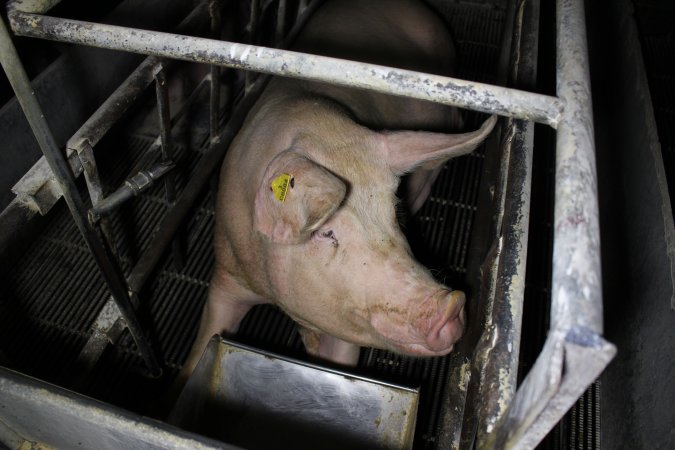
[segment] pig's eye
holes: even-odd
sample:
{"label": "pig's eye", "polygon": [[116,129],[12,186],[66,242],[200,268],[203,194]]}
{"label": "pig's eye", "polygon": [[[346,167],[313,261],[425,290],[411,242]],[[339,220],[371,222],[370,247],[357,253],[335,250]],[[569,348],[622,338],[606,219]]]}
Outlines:
{"label": "pig's eye", "polygon": [[339,244],[338,240],[333,230],[329,229],[324,229],[316,231],[312,234],[317,240],[330,242],[332,246],[337,247]]}
{"label": "pig's eye", "polygon": [[330,239],[334,239],[335,237],[333,230],[327,230],[325,231],[320,231],[321,237]]}

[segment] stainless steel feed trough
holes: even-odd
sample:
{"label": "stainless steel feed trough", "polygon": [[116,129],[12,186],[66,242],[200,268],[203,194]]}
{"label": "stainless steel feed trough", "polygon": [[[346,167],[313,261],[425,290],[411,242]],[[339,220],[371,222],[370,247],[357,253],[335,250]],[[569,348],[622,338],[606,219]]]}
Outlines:
{"label": "stainless steel feed trough", "polygon": [[414,430],[419,398],[417,390],[389,384],[265,353],[214,337],[210,343],[173,409],[169,422],[182,428],[211,435],[247,448],[271,449],[276,448],[310,449],[314,448],[355,449],[401,449],[412,448]]}
{"label": "stainless steel feed trough", "polygon": [[[603,340],[602,303],[598,214],[592,116],[582,1],[562,0],[557,1],[557,98],[513,89],[249,45],[61,19],[44,15],[57,1],[22,1],[10,2],[8,15],[11,30],[17,35],[140,53],[157,56],[329,82],[429,100],[517,119],[508,121],[503,128],[513,133],[512,140],[520,142],[513,154],[505,157],[504,172],[522,170],[517,180],[507,176],[497,195],[509,199],[501,204],[501,214],[513,213],[519,221],[506,221],[496,232],[496,244],[487,274],[486,290],[493,300],[492,315],[488,319],[476,353],[480,356],[462,373],[480,373],[481,379],[472,379],[486,407],[477,413],[476,437],[479,447],[533,447],[602,371],[614,355],[615,347]],[[2,65],[33,128],[53,174],[46,173],[45,183],[55,184],[56,195],[64,195],[80,229],[107,280],[114,301],[102,313],[90,345],[82,353],[99,353],[111,328],[128,326],[151,372],[159,372],[157,359],[135,316],[133,304],[148,274],[165,248],[187,208],[207,177],[197,177],[177,202],[155,247],[126,281],[122,276],[91,225],[67,164],[52,137],[3,22],[0,36]],[[557,134],[551,324],[546,345],[530,373],[516,391],[516,383],[527,238],[527,220],[531,174],[532,126],[529,120],[552,126]],[[214,136],[212,149],[203,160],[205,174],[218,161],[246,111],[243,107],[219,136]],[[75,163],[95,174],[95,164],[86,145],[76,152]],[[519,20],[537,10],[537,2],[518,2],[515,7]],[[459,446],[461,435],[472,431],[449,430],[447,446]],[[96,200],[95,177],[88,177],[92,199]]]}

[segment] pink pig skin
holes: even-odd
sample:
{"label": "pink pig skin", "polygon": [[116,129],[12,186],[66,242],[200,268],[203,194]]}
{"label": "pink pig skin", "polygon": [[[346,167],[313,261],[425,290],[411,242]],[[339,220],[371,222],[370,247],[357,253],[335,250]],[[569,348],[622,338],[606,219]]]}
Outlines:
{"label": "pink pig skin", "polygon": [[[229,149],[221,170],[214,240],[216,260],[208,298],[195,344],[176,382],[186,381],[212,335],[235,333],[243,316],[257,303],[275,303],[298,323],[309,354],[343,364],[356,364],[359,346],[371,346],[419,356],[448,354],[463,333],[465,294],[437,283],[425,268],[415,261],[395,218],[396,191],[401,175],[411,173],[413,197],[407,201],[415,209],[424,201],[436,172],[447,159],[473,151],[488,135],[497,120],[492,116],[477,131],[461,134],[440,134],[461,125],[456,109],[421,101],[291,79],[275,78],[264,92]],[[449,74],[455,49],[443,23],[422,2],[409,0],[328,0],[308,23],[293,49],[440,74]],[[293,177],[284,202],[276,198],[270,184],[283,173]]]}

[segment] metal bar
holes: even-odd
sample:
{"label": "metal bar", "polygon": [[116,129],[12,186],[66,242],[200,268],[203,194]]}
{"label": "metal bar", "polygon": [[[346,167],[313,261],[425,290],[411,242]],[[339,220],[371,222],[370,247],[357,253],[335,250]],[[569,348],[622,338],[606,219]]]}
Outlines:
{"label": "metal bar", "polygon": [[[131,450],[152,449],[197,450],[236,450],[237,447],[173,427],[164,423],[47,383],[11,370],[0,368],[0,440],[2,448],[59,448],[63,449],[86,448],[122,448]],[[26,440],[21,447],[15,446],[22,438]]]}
{"label": "metal bar", "polygon": [[121,187],[101,201],[96,204],[90,211],[90,215],[95,219],[101,216],[109,213],[131,198],[138,195],[145,190],[154,184],[154,182],[169,172],[175,165],[171,160],[158,162],[148,169],[142,170],[137,173],[125,181]]}
{"label": "metal bar", "polygon": [[554,225],[551,324],[551,328],[566,329],[580,327],[592,333],[602,334],[603,326],[599,217],[597,195],[597,180],[588,57],[586,45],[586,28],[582,1],[557,0],[557,93],[565,105],[557,131],[556,148]]}
{"label": "metal bar", "polygon": [[[459,448],[481,448],[515,395],[517,375],[528,238],[534,125],[530,122],[512,119],[501,121],[501,132],[491,137],[500,139],[498,143],[487,142],[482,180],[486,182],[478,208],[482,223],[472,237],[473,261],[469,266],[475,271],[467,278],[476,280],[474,291],[478,294],[469,313],[473,317],[485,317],[484,322],[469,330],[464,337],[472,362],[465,370],[471,374],[462,413],[458,420],[452,417],[457,412],[453,409],[446,413],[447,429],[453,440],[439,446],[440,449]],[[520,87],[533,85],[530,68],[536,65],[536,33],[532,29],[538,22],[538,1],[512,0],[509,5],[505,26],[511,38],[502,33],[503,48],[498,77],[502,83]]]}
{"label": "metal bar", "polygon": [[95,147],[101,139],[109,130],[125,113],[128,109],[153,81],[155,74],[161,66],[159,58],[152,56],[145,59],[100,106],[92,115],[76,132],[68,141],[67,147],[79,152],[87,145]]}
{"label": "metal bar", "polygon": [[[173,166],[173,161],[171,131],[171,115],[169,101],[168,87],[165,70],[163,68],[155,74],[155,82],[160,131],[160,142],[162,158],[160,163],[160,167]],[[183,238],[179,233],[172,242],[172,253],[175,267],[180,270],[185,265],[185,246],[183,243]],[[176,190],[174,174],[167,171],[162,173],[164,181],[165,197],[168,205],[171,206],[175,203],[176,195]]]}
{"label": "metal bar", "polygon": [[522,384],[494,432],[484,442],[485,448],[534,448],[563,416],[604,369],[616,353],[616,348],[600,336],[603,330],[598,214],[592,114],[584,13],[582,0],[557,0],[557,93],[566,106],[559,121],[557,134],[551,322],[551,327],[543,350]]}
{"label": "metal bar", "polygon": [[344,60],[289,51],[137,29],[70,20],[17,12],[10,16],[13,29],[18,35],[139,53],[250,70],[365,89],[409,97],[506,116],[530,120],[556,126],[560,116],[562,104],[557,98],[518,90],[452,78]]}
{"label": "metal bar", "polygon": [[[219,162],[248,112],[266,85],[269,77],[262,77],[253,85],[251,90],[235,108],[227,125],[221,134],[211,141],[211,145],[196,167],[192,177],[174,208],[165,216],[149,246],[150,250],[144,254],[133,270],[132,276],[135,289],[140,290],[158,262],[172,236],[179,227],[182,220],[190,209],[190,205],[209,180],[209,174],[219,166]],[[117,340],[123,330],[113,303],[109,300],[95,321],[91,337],[78,357],[78,365],[87,371],[93,367],[109,342]],[[316,0],[305,11],[289,33],[283,45],[287,45],[290,40],[294,38],[321,2]],[[197,96],[197,92],[193,92],[192,98]],[[132,299],[137,297],[132,291]]]}
{"label": "metal bar", "polygon": [[483,363],[481,384],[483,389],[478,409],[477,448],[490,448],[483,446],[487,436],[491,433],[513,399],[516,393],[519,355],[529,228],[534,125],[530,122],[511,120],[505,132],[510,152],[510,160],[508,166],[508,182],[505,188],[505,201],[502,228],[499,236],[501,249],[495,274],[494,301],[492,307],[487,341],[491,344]]}
{"label": "metal bar", "polygon": [[[250,17],[248,26],[249,30],[249,34],[248,41],[251,45],[255,45],[255,38],[257,29],[257,25],[259,18],[260,0],[250,0]],[[254,81],[255,81],[256,75],[254,72],[248,71],[245,76],[245,90],[248,91]]]}
{"label": "metal bar", "polygon": [[[165,71],[162,69],[155,74],[155,81],[160,135],[161,161],[165,164],[170,163],[172,159],[171,140],[171,116],[169,104],[168,89]],[[176,195],[175,188],[175,184],[171,173],[164,177],[165,197],[170,206],[175,200]]]}
{"label": "metal bar", "polygon": [[284,34],[286,25],[286,20],[287,0],[279,0],[277,15],[277,20],[275,32],[275,37],[274,41],[277,45],[283,41]]}
{"label": "metal bar", "polygon": [[[219,163],[250,109],[258,98],[267,82],[268,77],[261,77],[254,84],[250,92],[237,106],[221,135],[212,142],[210,147],[197,164],[190,180],[170,212],[166,214],[158,225],[146,252],[141,255],[128,278],[128,283],[132,298],[137,299],[137,295],[155,268],[186,215],[194,205],[195,200],[208,181],[211,173],[219,167]],[[119,314],[110,299],[99,314],[92,328],[92,335],[78,357],[78,366],[85,368],[85,372],[91,370],[110,341],[115,342],[124,330],[119,321]],[[84,373],[81,373],[79,382],[83,381]]]}
{"label": "metal bar", "polygon": [[[142,61],[138,66],[68,141],[67,147],[79,152],[83,144],[86,140],[91,147],[95,147],[100,140],[125,113],[128,109],[145,90],[155,78],[155,74],[160,70],[170,68],[172,60],[161,60],[153,55]],[[177,28],[182,31],[195,30],[202,25],[202,21],[205,16],[204,5],[200,4],[193,9],[181,22]]]}
{"label": "metal bar", "polygon": [[[152,81],[159,59],[154,57],[149,57],[140,64],[137,68],[66,143],[68,160],[73,174],[77,178],[83,171],[82,158],[93,161],[91,157],[79,155],[82,152],[86,152],[88,148],[95,146],[112,125],[118,120],[135,99]],[[55,185],[52,172],[43,156],[12,189],[17,194],[17,198],[31,210],[46,215],[51,208],[61,196],[61,192]],[[91,192],[90,180],[87,185]],[[26,216],[26,221],[30,220],[30,216]]]}
{"label": "metal bar", "polygon": [[534,366],[523,382],[503,419],[485,444],[485,448],[534,448],[563,417],[585,391],[598,377],[616,354],[616,347],[598,336],[590,337],[576,334],[572,331],[564,335],[560,331],[549,335],[544,348]]}
{"label": "metal bar", "polygon": [[114,297],[118,307],[128,326],[144,360],[153,374],[157,374],[161,372],[158,362],[148,341],[144,335],[128,296],[123,278],[94,231],[87,222],[85,208],[74,181],[68,163],[58,147],[43,115],[39,104],[33,93],[30,83],[14,47],[4,22],[0,20],[0,62],[2,66],[40,146],[53,172],[78,228],[86,242]]}
{"label": "metal bar", "polygon": [[159,225],[146,252],[140,257],[128,278],[129,290],[138,293],[162,256],[165,249],[187,213],[194,205],[195,200],[207,182],[211,173],[218,168],[230,143],[238,131],[248,112],[261,92],[266,80],[261,79],[254,84],[250,92],[236,108],[223,131],[214,142],[207,152],[202,156],[192,174],[190,181],[186,186],[169,214],[164,217]]}
{"label": "metal bar", "polygon": [[[516,395],[520,349],[530,217],[530,207],[533,155],[534,123],[511,119],[505,124],[502,147],[503,161],[498,191],[495,195],[499,213],[495,221],[494,236],[499,242],[500,250],[497,254],[497,264],[492,267],[494,271],[494,287],[491,291],[489,325],[484,343],[490,342],[480,372],[480,400],[477,404],[476,449],[489,448],[490,436]],[[533,69],[537,66],[539,10],[539,1],[514,1],[510,3],[512,26],[510,31],[513,35],[511,39],[513,45],[505,59],[513,61],[505,76],[509,83],[520,87],[533,85],[535,81]]]}
{"label": "metal bar", "polygon": [[89,194],[93,205],[98,204],[103,198],[103,189],[92,148],[88,141],[84,141],[78,154],[85,178]]}
{"label": "metal bar", "polygon": [[[80,153],[90,147],[95,146],[105,134],[123,115],[130,106],[149,85],[152,81],[155,73],[160,62],[159,58],[152,56],[145,59],[79,129],[67,142],[67,155],[73,173],[76,178],[83,170]],[[55,185],[51,170],[43,156],[12,189],[23,204],[34,213],[24,215],[26,223],[30,220],[35,213],[46,215],[62,194]],[[178,25],[179,30],[188,29],[193,30],[200,26],[205,14],[204,4],[200,4]],[[173,120],[177,121],[186,109],[182,108]],[[168,60],[163,62],[165,67],[172,62]],[[188,101],[194,101],[192,95]],[[91,161],[94,159],[85,157]],[[138,172],[141,168],[133,172]]]}
{"label": "metal bar", "polygon": [[[149,250],[140,257],[128,279],[130,291],[138,293],[162,256],[171,236],[175,233],[183,219],[194,203],[197,196],[205,186],[211,173],[218,168],[230,143],[235,136],[249,111],[269,81],[269,77],[259,77],[241,101],[234,109],[224,129],[216,138],[212,139],[210,147],[197,164],[190,179],[173,208],[163,219],[159,225],[152,241],[148,246]],[[298,20],[282,44],[286,46],[302,28],[320,2],[316,0],[305,12],[302,18]]]}
{"label": "metal bar", "polygon": [[[77,154],[80,160],[91,201],[92,205],[95,207],[104,199],[103,192],[103,187],[97,167],[93,149],[88,141],[84,140]],[[112,226],[109,218],[105,217],[98,221],[99,218],[90,213],[89,220],[93,226],[97,221],[101,232],[112,254],[117,258],[119,254],[112,230]]]}
{"label": "metal bar", "polygon": [[[218,134],[218,128],[220,105],[220,68],[215,65],[211,65],[210,96],[210,136],[213,140]],[[210,0],[209,5],[209,11],[211,18],[211,38],[218,39],[221,34],[221,28],[222,22],[221,17],[220,4],[220,0]]]}
{"label": "metal bar", "polygon": [[[163,162],[159,162],[151,165],[161,152],[161,137],[158,136],[147,151],[145,155],[141,158],[131,171],[134,175],[130,177],[114,192],[109,195],[89,211],[94,220],[103,215],[108,214],[128,200],[132,198],[151,186],[160,178],[169,171],[174,168],[175,164],[171,161]],[[205,87],[204,80],[203,80],[184,103],[171,119],[171,127],[173,127],[184,115],[189,106],[195,101],[199,93]],[[150,165],[150,168],[144,169]]]}

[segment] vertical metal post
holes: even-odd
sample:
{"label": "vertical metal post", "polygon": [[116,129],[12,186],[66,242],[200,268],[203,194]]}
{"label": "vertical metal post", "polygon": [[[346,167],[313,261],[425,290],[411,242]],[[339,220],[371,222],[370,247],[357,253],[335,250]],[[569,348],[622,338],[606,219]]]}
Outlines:
{"label": "vertical metal post", "polygon": [[[168,92],[168,88],[165,70],[163,67],[155,74],[155,81],[160,130],[160,141],[162,158],[162,162],[169,164],[173,158],[171,136],[171,117]],[[172,242],[172,251],[175,267],[179,269],[185,266],[185,246],[179,234]],[[175,178],[173,173],[167,173],[164,177],[165,196],[167,203],[170,207],[176,202],[176,195]]]}
{"label": "vertical metal post", "polygon": [[556,154],[553,263],[552,286],[551,329],[569,329],[578,327],[585,332],[602,334],[603,329],[599,218],[597,196],[597,181],[589,70],[586,43],[586,28],[583,2],[579,0],[557,0],[557,94],[565,105],[557,130]]}
{"label": "vertical metal post", "polygon": [[[163,66],[155,75],[155,82],[157,102],[160,130],[160,141],[162,160],[165,161],[172,159],[171,140],[171,118],[166,75]],[[174,184],[166,183],[167,199],[169,202],[173,202],[175,197],[175,189]],[[167,176],[165,180],[170,179]]]}
{"label": "vertical metal post", "polygon": [[93,229],[89,226],[84,205],[78,191],[67,161],[58,146],[45,119],[6,27],[4,21],[0,19],[0,62],[14,91],[35,136],[53,172],[77,226],[88,246],[111,291],[141,354],[152,374],[157,375],[161,373],[161,368],[148,340],[144,335],[130,300],[123,277]]}
{"label": "vertical metal post", "polygon": [[286,22],[287,0],[279,0],[277,15],[277,20],[275,34],[275,45],[279,46],[283,40],[285,32]]}
{"label": "vertical metal post", "polygon": [[310,3],[310,0],[300,0],[298,6],[298,11],[297,16],[299,17],[303,14],[305,9],[307,8],[309,3]]}
{"label": "vertical metal post", "polygon": [[615,347],[601,337],[603,326],[600,254],[600,242],[592,112],[583,0],[557,0],[557,93],[564,106],[557,129],[555,188],[553,262],[551,310],[551,327],[544,347],[536,362],[523,381],[494,433],[490,437],[485,448],[534,448],[563,416],[604,369],[617,352]]}
{"label": "vertical metal post", "polygon": [[[210,139],[214,139],[218,136],[220,104],[220,67],[215,65],[211,65],[210,96]],[[211,19],[211,37],[214,39],[220,39],[222,33],[221,29],[222,25],[220,5],[220,0],[210,0],[209,5],[209,11]]]}
{"label": "vertical metal post", "polygon": [[[249,26],[249,42],[251,45],[255,45],[255,40],[257,31],[257,27],[259,12],[259,0],[251,0],[251,6]],[[248,92],[257,75],[255,72],[249,71],[246,74],[245,91]]]}
{"label": "vertical metal post", "polygon": [[[104,198],[103,189],[94,154],[93,149],[88,140],[84,140],[76,151],[81,164],[93,208],[96,207]],[[89,218],[90,223],[94,224],[98,221],[100,230],[112,253],[119,258],[118,250],[115,241],[110,220],[107,216],[99,219],[95,215],[90,213]]]}

